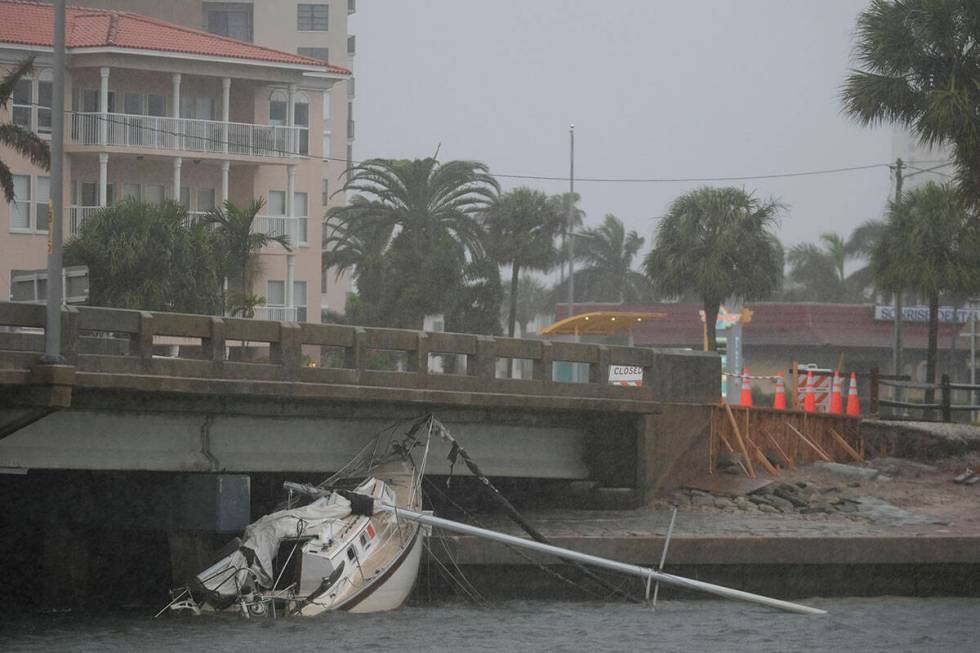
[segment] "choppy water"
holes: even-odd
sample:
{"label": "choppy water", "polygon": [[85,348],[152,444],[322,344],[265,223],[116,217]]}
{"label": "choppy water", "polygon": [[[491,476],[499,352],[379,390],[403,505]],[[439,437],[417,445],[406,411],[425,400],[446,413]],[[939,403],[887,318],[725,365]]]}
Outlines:
{"label": "choppy water", "polygon": [[544,651],[749,651],[757,652],[826,651],[894,652],[901,651],[963,651],[980,649],[980,599],[924,599],[880,598],[872,599],[816,599],[804,602],[831,611],[828,616],[801,616],[775,612],[760,607],[723,601],[662,601],[655,614],[646,607],[616,603],[506,602],[487,609],[453,603],[404,608],[390,613],[363,615],[332,613],[311,619],[244,621],[234,615],[151,619],[147,616],[128,614],[93,616],[58,615],[0,618],[0,651],[199,651],[236,653],[266,651]]}

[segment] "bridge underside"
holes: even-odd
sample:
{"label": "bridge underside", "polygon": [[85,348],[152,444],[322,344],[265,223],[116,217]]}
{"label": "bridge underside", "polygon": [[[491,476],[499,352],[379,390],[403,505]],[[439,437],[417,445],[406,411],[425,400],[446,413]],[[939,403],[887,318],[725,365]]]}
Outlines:
{"label": "bridge underside", "polygon": [[[411,421],[432,411],[446,424],[490,476],[549,479],[604,479],[613,486],[634,487],[637,483],[637,438],[645,428],[642,414],[606,414],[596,411],[510,406],[495,408],[278,399],[258,397],[224,397],[125,392],[75,388],[70,408],[42,412],[24,406],[0,408],[0,424],[22,423],[22,427],[0,440],[0,468],[177,472],[328,472],[338,470],[381,431],[394,425],[403,432]],[[429,460],[430,473],[449,474],[446,443],[434,440]],[[453,472],[466,473],[460,465]]]}

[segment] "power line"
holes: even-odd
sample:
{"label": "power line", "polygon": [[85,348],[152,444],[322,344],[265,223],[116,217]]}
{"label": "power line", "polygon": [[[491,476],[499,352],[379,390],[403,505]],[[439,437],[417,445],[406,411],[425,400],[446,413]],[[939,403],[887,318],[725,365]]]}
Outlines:
{"label": "power line", "polygon": [[[640,178],[618,177],[594,177],[576,178],[576,181],[598,183],[698,183],[758,180],[817,176],[892,167],[890,162],[822,169],[787,172],[744,175],[693,177],[660,177]],[[244,143],[203,135],[190,135],[186,133],[134,123],[125,118],[121,119],[113,117],[114,114],[85,113],[76,115],[82,115],[90,117],[95,120],[147,132],[163,134],[177,138],[221,146],[222,149],[204,150],[205,153],[221,154],[225,145],[233,147],[242,147]],[[349,165],[358,165],[368,161],[325,156],[318,157],[291,152],[271,145],[257,145],[256,150],[286,157],[308,160],[318,160],[322,162],[337,162]],[[559,176],[501,173],[492,173],[495,178],[547,181],[567,181],[568,176]],[[50,109],[39,104],[28,105],[19,106],[34,106],[46,109]],[[936,168],[952,165],[950,162],[944,162]],[[134,118],[147,118],[139,114],[133,114]],[[924,161],[916,163],[928,164],[934,161]],[[164,116],[152,118],[173,119]],[[249,150],[255,146],[248,144]],[[215,122],[219,126],[225,123]],[[233,150],[228,154],[237,154]]]}
{"label": "power line", "polygon": [[[887,167],[888,163],[871,164],[828,169],[823,169],[793,172],[775,173],[752,175],[741,175],[710,177],[644,178],[588,177],[577,177],[575,181],[609,183],[673,183],[696,182],[739,181],[763,179],[784,178],[820,175]],[[556,177],[533,175],[525,175],[503,174],[494,173],[495,177],[552,181],[567,181],[567,177]]]}

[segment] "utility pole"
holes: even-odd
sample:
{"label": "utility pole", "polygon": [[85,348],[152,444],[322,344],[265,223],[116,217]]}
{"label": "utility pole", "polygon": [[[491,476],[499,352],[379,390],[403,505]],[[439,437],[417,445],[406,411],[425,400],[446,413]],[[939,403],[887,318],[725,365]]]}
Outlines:
{"label": "utility pole", "polygon": [[61,309],[63,302],[63,269],[62,250],[64,214],[63,207],[64,94],[65,78],[65,0],[54,0],[53,70],[51,154],[50,159],[50,195],[48,213],[48,250],[46,296],[45,351],[42,361],[48,364],[62,364],[64,359],[61,353]]}
{"label": "utility pole", "polygon": [[[895,294],[894,340],[893,347],[893,366],[895,375],[901,375],[903,367],[902,342],[903,334],[903,295],[902,290],[898,290]],[[895,168],[895,196],[894,203],[897,208],[901,203],[902,199],[903,171],[904,163],[900,157],[896,159]]]}
{"label": "utility pole", "polygon": [[568,279],[568,317],[572,317],[574,310],[574,265],[573,261],[574,253],[574,216],[575,212],[574,201],[574,124],[570,124],[570,161],[569,184],[569,195],[567,225],[567,237]]}

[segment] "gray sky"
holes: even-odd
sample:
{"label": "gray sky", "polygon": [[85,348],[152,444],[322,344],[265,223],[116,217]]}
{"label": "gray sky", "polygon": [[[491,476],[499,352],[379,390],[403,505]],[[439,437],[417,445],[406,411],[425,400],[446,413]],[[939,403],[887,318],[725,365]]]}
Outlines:
{"label": "gray sky", "polygon": [[[868,4],[866,0],[495,0],[360,0],[349,30],[357,35],[355,117],[359,123],[354,159],[376,156],[413,158],[431,155],[441,142],[440,159],[474,159],[486,162],[494,173],[568,176],[568,124],[576,124],[576,177],[700,178],[793,172],[885,163],[892,158],[892,131],[860,128],[841,115],[838,92],[848,68],[856,16]],[[891,185],[887,167],[790,179],[727,182],[790,205],[782,220],[781,237],[789,244],[812,239],[828,229],[847,234],[858,222],[880,215]],[[611,211],[652,242],[653,216],[662,215],[671,200],[697,183],[620,184],[578,182],[590,226]],[[567,181],[504,181],[505,188],[524,183],[551,193],[567,190]]]}

